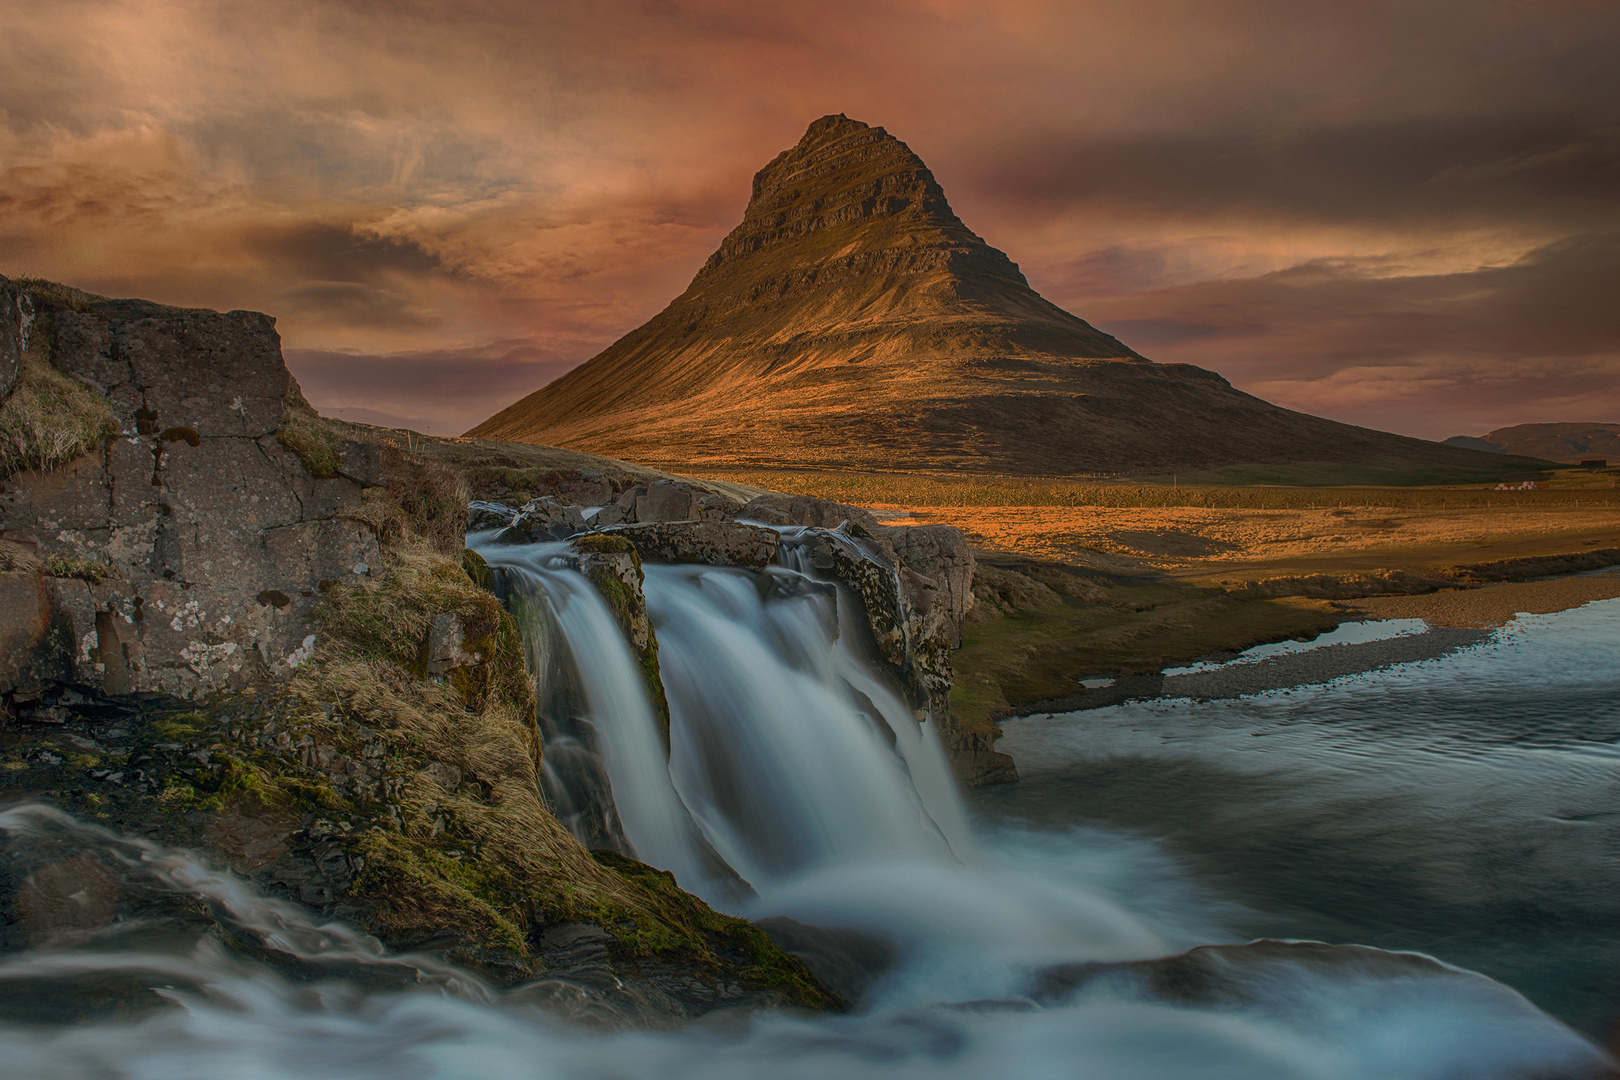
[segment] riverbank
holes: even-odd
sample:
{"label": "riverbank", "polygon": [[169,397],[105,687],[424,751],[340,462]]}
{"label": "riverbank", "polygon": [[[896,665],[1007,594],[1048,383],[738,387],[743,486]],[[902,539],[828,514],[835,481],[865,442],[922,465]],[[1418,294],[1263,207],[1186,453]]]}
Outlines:
{"label": "riverbank", "polygon": [[[1486,584],[1473,577],[1431,578],[1395,573],[1378,576],[1346,574],[1267,579],[1265,586],[1199,583],[1171,576],[1121,575],[1068,565],[1001,561],[981,552],[973,610],[961,650],[953,656],[957,677],[951,703],[963,725],[993,731],[996,718],[1096,708],[1155,697],[1227,698],[1314,684],[1391,665],[1435,658],[1476,643],[1520,612],[1546,614],[1620,596],[1620,569]],[[1424,631],[1391,639],[1327,645],[1217,670],[1177,672],[1177,667],[1223,663],[1254,647],[1279,642],[1310,642],[1350,622],[1422,619]],[[1477,574],[1524,573],[1572,564],[1557,556],[1541,561],[1527,560],[1504,570],[1501,563],[1475,565]],[[1409,589],[1413,592],[1371,596],[1353,595],[1372,588]],[[1313,592],[1317,595],[1271,595],[1267,592]]]}

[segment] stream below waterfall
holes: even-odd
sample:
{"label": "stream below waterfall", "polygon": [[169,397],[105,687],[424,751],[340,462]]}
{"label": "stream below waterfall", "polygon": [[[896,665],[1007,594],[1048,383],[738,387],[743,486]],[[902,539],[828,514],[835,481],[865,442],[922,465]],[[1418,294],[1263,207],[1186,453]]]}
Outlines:
{"label": "stream below waterfall", "polygon": [[[71,834],[211,904],[304,965],[299,978],[179,935],[124,949],[91,945],[0,954],[0,987],[42,974],[112,986],[133,972],[160,973],[170,1007],[141,1015],[0,1024],[0,1060],[10,1077],[278,1077],[815,1078],[1327,1078],[1597,1077],[1610,1065],[1600,1045],[1620,1004],[1620,600],[1517,622],[1479,648],[1303,690],[1222,702],[1157,702],[1007,722],[1004,742],[1026,779],[961,796],[929,724],[917,725],[848,591],[799,565],[787,535],[780,564],[758,572],[713,566],[647,566],[645,588],[669,704],[668,740],[625,636],[561,543],[499,548],[475,537],[523,629],[540,690],[548,796],[576,836],[673,871],[682,885],[723,910],[883,935],[898,955],[850,1014],[719,1017],[675,1030],[604,1033],[573,1028],[435,962],[386,955],[343,927],[324,926],[179,852],[105,834],[37,807],[0,809],[0,827],[13,841]],[[415,988],[360,990],[347,973],[356,965],[420,967]],[[1360,949],[1246,944],[1258,938],[1322,940]]]}

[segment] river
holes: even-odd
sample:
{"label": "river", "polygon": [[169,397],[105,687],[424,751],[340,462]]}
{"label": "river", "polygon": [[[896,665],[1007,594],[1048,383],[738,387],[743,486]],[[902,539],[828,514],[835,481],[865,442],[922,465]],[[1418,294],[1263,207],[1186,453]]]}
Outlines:
{"label": "river", "polygon": [[[1026,779],[960,797],[929,729],[916,727],[858,629],[846,594],[786,561],[760,574],[713,567],[648,568],[647,601],[659,633],[672,719],[668,765],[623,639],[604,631],[603,608],[554,547],[486,553],[530,603],[530,635],[565,644],[572,660],[556,672],[575,722],[572,769],[551,777],[578,810],[574,821],[679,874],[683,885],[736,912],[881,933],[899,955],[851,1015],[722,1017],[673,1031],[583,1032],[436,964],[424,963],[415,989],[359,989],[354,966],[411,968],[342,928],[323,927],[187,855],[105,836],[39,809],[8,808],[0,822],[14,843],[68,834],[219,908],[304,965],[297,976],[182,933],[14,952],[0,959],[0,991],[19,992],[47,977],[88,987],[157,979],[168,1007],[129,1015],[112,1008],[61,1023],[40,1009],[0,1026],[8,1077],[738,1077],[1421,1078],[1598,1076],[1618,986],[1616,747],[1620,732],[1620,601],[1517,622],[1474,649],[1312,688],[1219,702],[1156,702],[1008,722],[1005,741]],[[1259,938],[1316,940],[1366,948],[1243,943]]]}

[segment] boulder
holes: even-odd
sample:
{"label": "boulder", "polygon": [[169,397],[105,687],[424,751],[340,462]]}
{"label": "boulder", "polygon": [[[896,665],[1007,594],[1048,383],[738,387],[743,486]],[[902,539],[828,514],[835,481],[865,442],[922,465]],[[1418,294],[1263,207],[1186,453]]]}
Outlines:
{"label": "boulder", "polygon": [[585,507],[601,507],[612,501],[615,496],[613,486],[606,478],[593,476],[582,476],[575,479],[565,480],[558,484],[556,494],[561,501]]}
{"label": "boulder", "polygon": [[467,532],[486,531],[490,529],[505,528],[511,525],[518,515],[518,510],[505,504],[475,500],[469,503]]}
{"label": "boulder", "polygon": [[661,563],[698,563],[739,566],[760,569],[774,562],[779,541],[778,534],[772,530],[735,521],[654,523],[620,526],[608,531],[609,535],[621,536],[633,543],[642,560]]}
{"label": "boulder", "polygon": [[520,544],[564,539],[586,531],[587,526],[579,506],[562,504],[555,496],[543,496],[526,503],[509,526],[498,535],[497,541],[501,543]]}
{"label": "boulder", "polygon": [[635,519],[637,523],[694,521],[699,518],[698,492],[689,486],[666,480],[654,480],[647,485],[646,494],[635,499]]}

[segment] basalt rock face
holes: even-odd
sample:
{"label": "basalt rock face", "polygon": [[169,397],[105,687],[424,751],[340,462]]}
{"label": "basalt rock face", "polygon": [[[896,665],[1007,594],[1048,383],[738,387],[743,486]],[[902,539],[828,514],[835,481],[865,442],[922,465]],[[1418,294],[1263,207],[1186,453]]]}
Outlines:
{"label": "basalt rock face", "polygon": [[883,130],[837,115],[815,121],[800,142],[758,172],[744,219],[669,307],[590,361],[475,427],[469,435],[572,447],[642,463],[852,468],[927,468],[999,473],[1154,472],[1248,462],[1342,462],[1387,466],[1492,466],[1482,455],[1288,412],[1234,389],[1221,376],[1193,366],[1157,364],[1038,295],[1011,260],[970,231],[953,213],[940,186],[916,154]]}
{"label": "basalt rock face", "polygon": [[28,295],[22,289],[0,278],[0,401],[10,394],[16,383],[23,354],[27,347],[33,316],[33,305]]}
{"label": "basalt rock face", "polygon": [[23,619],[4,618],[13,662],[0,672],[0,693],[8,693],[13,711],[49,710],[53,685],[110,695],[153,692],[183,698],[245,685],[259,677],[285,678],[310,656],[316,631],[310,619],[324,585],[369,574],[379,559],[373,530],[348,516],[360,506],[362,483],[342,476],[315,479],[274,434],[285,421],[289,384],[272,318],[257,313],[180,310],[137,301],[107,301],[48,315],[50,361],[109,401],[120,431],[96,450],[55,471],[18,473],[0,482],[0,546],[31,566],[42,608]]}

